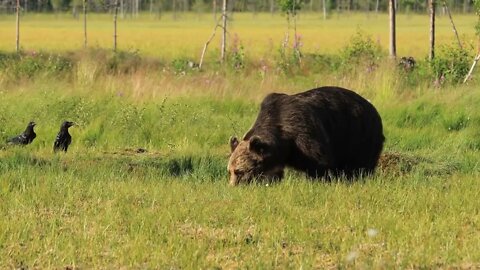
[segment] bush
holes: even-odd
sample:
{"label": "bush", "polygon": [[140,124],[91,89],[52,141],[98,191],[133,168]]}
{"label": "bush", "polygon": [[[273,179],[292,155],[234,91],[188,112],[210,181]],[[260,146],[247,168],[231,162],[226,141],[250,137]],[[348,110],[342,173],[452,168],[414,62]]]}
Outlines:
{"label": "bush", "polygon": [[451,44],[449,45],[444,45],[439,48],[439,52],[436,56],[430,63],[430,67],[433,74],[437,80],[441,83],[447,82],[452,83],[461,83],[469,71],[471,59],[473,58],[472,53],[464,49],[459,48],[458,44]]}
{"label": "bush", "polygon": [[0,55],[0,71],[12,79],[31,78],[40,73],[51,75],[56,75],[72,69],[73,65],[72,61],[71,61],[65,57],[58,55],[53,55],[35,52],[28,52],[30,53],[12,54],[4,54]]}
{"label": "bush", "polygon": [[359,66],[363,66],[370,70],[377,66],[379,61],[382,56],[382,52],[381,48],[379,44],[375,43],[371,37],[366,35],[360,31],[357,32],[350,40],[347,46],[342,49],[340,55],[342,66],[348,70],[354,69]]}
{"label": "bush", "polygon": [[187,73],[189,71],[198,68],[198,64],[191,60],[187,58],[183,57],[175,59],[174,59],[171,64],[171,68],[172,67],[175,74],[180,74],[182,75]]}

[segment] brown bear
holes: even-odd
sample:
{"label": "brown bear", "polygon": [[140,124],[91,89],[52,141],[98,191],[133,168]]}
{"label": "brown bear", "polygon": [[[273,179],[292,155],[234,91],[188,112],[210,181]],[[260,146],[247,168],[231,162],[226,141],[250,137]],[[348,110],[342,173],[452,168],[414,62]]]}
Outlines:
{"label": "brown bear", "polygon": [[280,180],[283,176],[284,167],[289,167],[306,173],[309,177],[329,179],[330,176],[344,176],[349,179],[358,175],[373,173],[383,147],[384,139],[381,117],[373,105],[368,101],[353,91],[338,87],[323,87],[292,95],[273,93],[266,96],[261,104],[259,114],[252,128],[248,131],[240,142],[234,137],[230,139],[231,155],[227,167],[230,174],[230,184],[248,183],[255,179]]}

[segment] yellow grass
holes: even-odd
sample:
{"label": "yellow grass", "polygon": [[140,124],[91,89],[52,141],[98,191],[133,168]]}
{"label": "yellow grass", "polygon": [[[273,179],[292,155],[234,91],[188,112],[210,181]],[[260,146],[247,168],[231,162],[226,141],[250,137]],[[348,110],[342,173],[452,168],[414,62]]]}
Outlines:
{"label": "yellow grass", "polygon": [[[121,50],[137,50],[143,55],[172,59],[181,56],[198,58],[205,42],[211,34],[214,24],[213,14],[200,15],[195,13],[181,14],[177,20],[173,20],[172,14],[165,14],[159,19],[152,15],[145,13],[134,19],[130,18],[120,19],[118,26],[118,45]],[[373,39],[379,42],[386,51],[388,47],[388,14],[333,14],[330,19],[324,21],[319,13],[301,14],[298,23],[298,32],[301,36],[304,52],[321,53],[334,53],[347,44],[350,37],[359,30],[371,35]],[[27,14],[22,17],[21,28],[21,47],[25,50],[67,51],[81,48],[83,43],[82,19],[74,20],[70,14],[51,15]],[[236,35],[245,48],[246,54],[252,57],[269,57],[283,42],[286,29],[286,18],[279,15],[261,14],[239,14],[234,14],[230,26],[230,45]],[[417,57],[423,57],[427,55],[429,41],[429,19],[427,14],[419,15],[403,15],[397,17],[397,46],[399,55],[411,55]],[[88,32],[89,46],[107,48],[112,46],[113,24],[111,15],[88,15]],[[15,47],[15,16],[3,14],[0,18],[0,50],[13,51]],[[474,27],[477,18],[473,15],[454,15],[455,22],[462,39],[475,46]],[[448,17],[439,15],[437,19],[437,44],[453,42],[454,37]],[[220,40],[218,33],[209,51],[219,47]]]}

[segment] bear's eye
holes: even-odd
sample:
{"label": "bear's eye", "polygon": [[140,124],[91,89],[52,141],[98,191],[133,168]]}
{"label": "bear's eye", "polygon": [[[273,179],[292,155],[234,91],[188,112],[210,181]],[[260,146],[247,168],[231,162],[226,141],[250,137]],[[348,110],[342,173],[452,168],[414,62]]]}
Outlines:
{"label": "bear's eye", "polygon": [[236,170],[235,168],[234,173],[236,176],[241,176],[242,175],[242,171],[237,169]]}

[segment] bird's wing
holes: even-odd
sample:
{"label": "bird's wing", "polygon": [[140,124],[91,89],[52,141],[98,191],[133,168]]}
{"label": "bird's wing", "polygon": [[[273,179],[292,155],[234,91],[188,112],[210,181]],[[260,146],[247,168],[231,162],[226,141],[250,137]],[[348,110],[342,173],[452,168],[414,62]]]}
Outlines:
{"label": "bird's wing", "polygon": [[58,133],[58,135],[56,137],[54,144],[54,148],[59,148],[62,143],[63,139],[62,141],[62,133]]}
{"label": "bird's wing", "polygon": [[18,144],[26,144],[27,142],[27,136],[23,133],[19,135],[8,140],[9,143]]}

